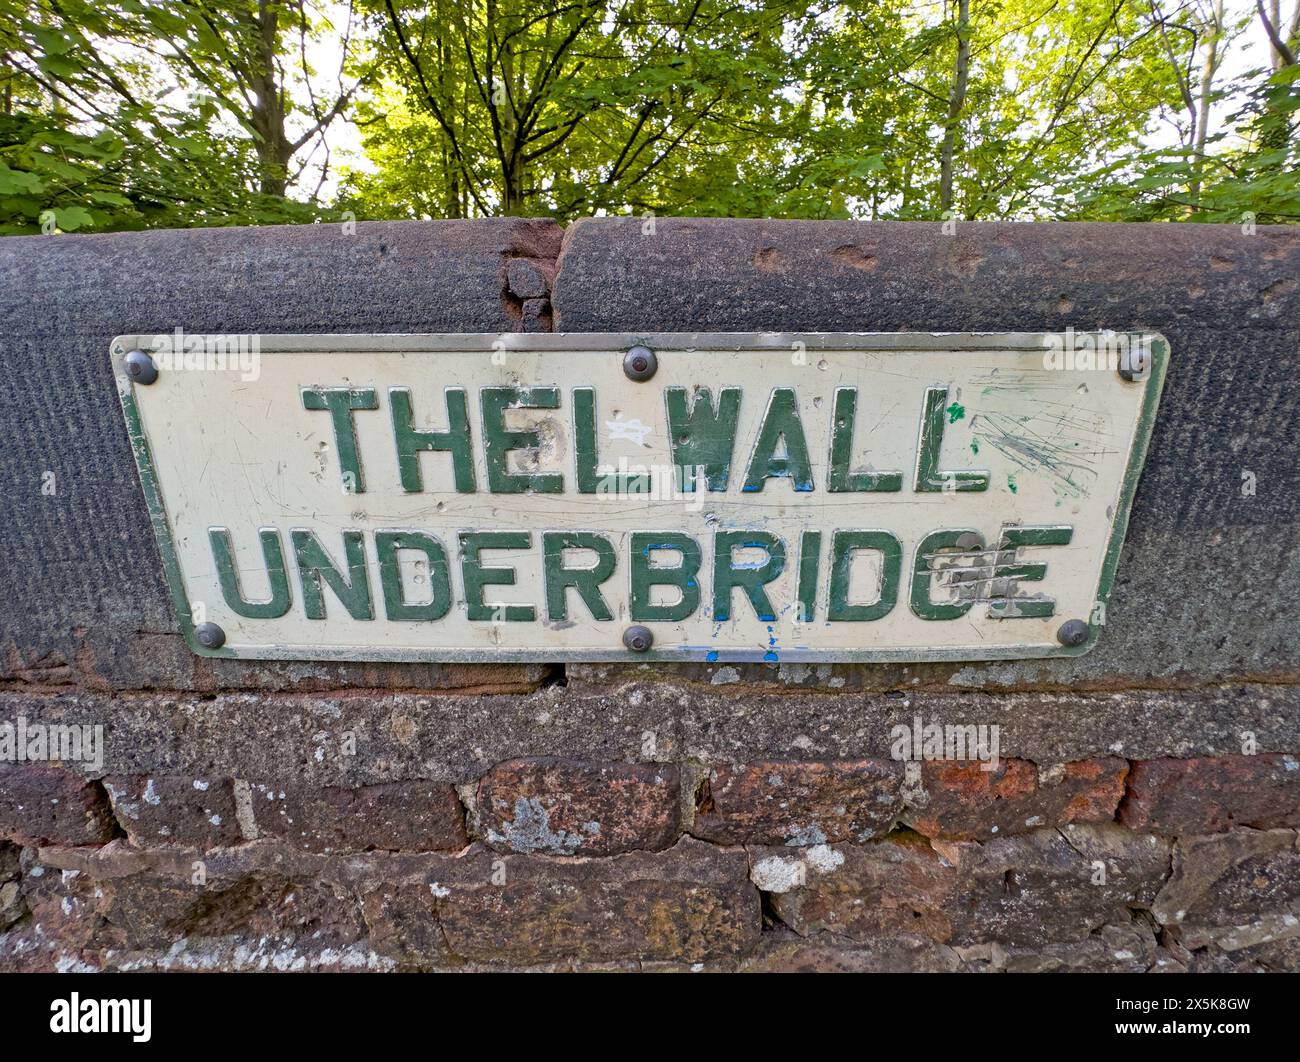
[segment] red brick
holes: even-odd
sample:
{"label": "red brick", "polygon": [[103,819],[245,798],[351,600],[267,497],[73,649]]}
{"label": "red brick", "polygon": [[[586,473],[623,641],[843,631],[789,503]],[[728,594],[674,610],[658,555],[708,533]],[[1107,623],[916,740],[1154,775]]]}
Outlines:
{"label": "red brick", "polygon": [[902,766],[886,759],[830,762],[758,762],[737,766],[719,765],[712,769],[702,790],[692,834],[722,844],[807,845],[869,839],[888,832],[901,808]]}
{"label": "red brick", "polygon": [[1035,948],[1049,942],[1083,941],[1106,924],[1126,925],[1132,921],[1131,907],[1149,907],[1170,873],[1170,843],[1152,835],[1139,834],[1111,823],[1065,825],[984,843],[934,841],[934,847],[957,868],[961,880],[947,909],[952,919],[954,945],[997,941],[1004,946]]}
{"label": "red brick", "polygon": [[1104,925],[1130,923],[1130,906],[1149,906],[1169,873],[1169,843],[1110,824],[1065,826],[985,843],[933,841],[905,832],[865,845],[816,846],[810,849],[750,848],[751,880],[769,895],[772,909],[785,924],[803,936],[825,931],[860,943],[914,935],[957,946],[996,941],[1004,946],[1037,947],[1046,943],[1083,940]]}
{"label": "red brick", "polygon": [[[201,952],[212,940],[240,936],[253,941],[296,941],[301,945],[342,947],[357,941],[364,927],[354,890],[320,872],[324,857],[296,865],[266,845],[209,850],[201,862],[206,876],[196,879],[196,849],[133,848],[120,839],[97,849],[41,849],[45,873],[25,880],[33,939],[54,945],[64,959],[105,948],[123,952],[170,948],[184,938],[188,951]],[[54,873],[51,869],[76,869],[74,875]]]}
{"label": "red brick", "polygon": [[743,961],[738,969],[747,973],[841,973],[916,972],[957,972],[961,962],[952,950],[923,937],[906,936],[880,939],[868,945],[852,944],[824,933],[807,940],[780,928],[765,934],[755,955]]}
{"label": "red brick", "polygon": [[749,881],[746,853],[684,838],[670,850],[591,858],[499,854],[477,844],[460,854],[365,852],[342,858],[303,852],[269,839],[202,853],[205,880],[194,881],[195,849],[135,848],[121,841],[98,848],[45,848],[39,853],[45,870],[28,894],[33,916],[13,940],[0,935],[0,970],[20,965],[12,960],[36,947],[44,967],[106,949],[166,955],[184,938],[182,953],[203,962],[221,940],[254,936],[255,950],[276,954],[275,962],[298,963],[310,948],[324,945],[375,953],[378,960],[409,967],[455,966],[466,963],[532,967],[550,964],[731,961],[750,953],[759,942],[762,920],[759,893]]}
{"label": "red brick", "polygon": [[568,960],[587,962],[650,961],[704,962],[746,955],[759,941],[761,926],[760,896],[747,879],[746,853],[685,838],[665,852],[633,852],[602,859],[499,855],[483,849],[455,862],[439,880],[438,916],[452,952],[471,961],[528,966]]}
{"label": "red brick", "polygon": [[751,879],[758,888],[768,893],[771,906],[781,921],[804,937],[823,931],[855,941],[873,941],[912,934],[943,943],[952,936],[953,926],[947,906],[959,880],[956,868],[916,834],[905,834],[865,845],[846,844],[802,849],[779,848],[750,848]]}
{"label": "red brick", "polygon": [[956,840],[980,840],[1023,833],[1044,826],[1057,826],[1072,823],[1112,821],[1122,797],[1128,766],[1124,759],[1110,757],[1042,767],[1023,760],[1001,759],[996,770],[988,771],[975,761],[925,761],[921,766],[921,782],[925,803],[915,798],[903,814],[904,822],[928,837]]}
{"label": "red brick", "polygon": [[1230,952],[1296,937],[1300,932],[1300,835],[1289,829],[1261,830],[1240,828],[1202,836],[1178,838],[1173,847],[1172,872],[1167,884],[1150,906],[1154,915],[1184,947],[1193,951],[1212,944]]}
{"label": "red brick", "polygon": [[414,852],[463,849],[468,842],[464,827],[463,808],[452,786],[421,780],[414,780],[357,787],[334,787],[314,788],[292,785],[251,784],[252,812],[258,836],[278,837],[299,848],[313,852],[347,852],[371,849]]}
{"label": "red brick", "polygon": [[589,764],[557,759],[519,759],[500,764],[480,780],[477,790],[476,811],[479,834],[491,848],[522,853],[539,852],[569,855],[608,855],[637,850],[657,851],[671,846],[678,837],[680,817],[680,772],[676,766],[651,764]]}
{"label": "red brick", "polygon": [[22,917],[26,910],[21,894],[21,880],[19,849],[11,844],[0,842],[0,933]]}
{"label": "red brick", "polygon": [[116,829],[104,788],[72,770],[45,765],[23,764],[0,764],[0,838],[31,846],[43,844],[88,845],[102,844],[111,839]]}
{"label": "red brick", "polygon": [[393,884],[385,882],[362,895],[362,911],[369,933],[369,943],[376,953],[404,967],[422,969],[455,963],[437,918],[437,897],[427,884]]}
{"label": "red brick", "polygon": [[1132,828],[1170,834],[1198,834],[1216,832],[1242,825],[1260,829],[1300,827],[1300,764],[1295,756],[1281,753],[1180,759],[1162,758],[1135,762],[1128,780],[1128,792],[1120,812],[1121,821]]}
{"label": "red brick", "polygon": [[238,843],[243,838],[237,821],[231,780],[170,776],[106,776],[104,783],[117,819],[134,845],[180,844],[206,848]]}

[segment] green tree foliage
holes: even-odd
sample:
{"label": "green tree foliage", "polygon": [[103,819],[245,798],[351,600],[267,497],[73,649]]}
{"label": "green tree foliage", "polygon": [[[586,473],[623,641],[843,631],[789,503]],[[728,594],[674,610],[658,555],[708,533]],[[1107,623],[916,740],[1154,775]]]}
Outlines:
{"label": "green tree foliage", "polygon": [[308,153],[350,102],[356,84],[324,100],[317,95],[305,57],[307,42],[326,28],[304,3],[261,0],[126,0],[95,3],[78,0],[0,0],[0,232],[151,227],[308,220],[313,214],[306,203],[286,192],[304,173]]}
{"label": "green tree foliage", "polygon": [[773,99],[788,83],[790,63],[783,45],[784,31],[811,12],[807,0],[758,0],[750,5],[718,0],[636,0],[622,5],[593,0],[488,0],[484,2],[369,0],[366,9],[373,50],[365,73],[388,84],[359,108],[368,153],[381,163],[377,177],[355,179],[359,199],[393,203],[389,182],[411,188],[410,175],[397,173],[405,158],[441,183],[436,193],[427,188],[442,216],[547,212],[563,217],[622,208],[675,210],[686,204],[671,178],[689,179],[697,167],[710,168],[713,156],[749,152],[764,137],[754,123],[770,120]]}
{"label": "green tree foliage", "polygon": [[[1166,12],[1152,1],[1150,15],[1161,36],[1169,68],[1174,69],[1185,116],[1171,118],[1179,140],[1174,146],[1142,147],[1128,155],[1113,157],[1075,181],[1075,194],[1082,216],[1106,219],[1300,222],[1300,143],[1296,112],[1300,109],[1300,1],[1284,19],[1279,0],[1255,0],[1233,16],[1221,0],[1200,0]],[[1239,45],[1250,31],[1262,32],[1269,43],[1269,67],[1245,71],[1225,83],[1221,77],[1224,52]],[[1224,124],[1214,129],[1209,112],[1213,103],[1228,112]]]}
{"label": "green tree foliage", "polygon": [[[563,219],[605,213],[833,218],[1300,221],[1300,0],[522,0],[0,0],[0,233],[307,221],[346,210],[365,218],[428,218],[544,213]],[[360,146],[339,165],[328,149],[342,131]]]}

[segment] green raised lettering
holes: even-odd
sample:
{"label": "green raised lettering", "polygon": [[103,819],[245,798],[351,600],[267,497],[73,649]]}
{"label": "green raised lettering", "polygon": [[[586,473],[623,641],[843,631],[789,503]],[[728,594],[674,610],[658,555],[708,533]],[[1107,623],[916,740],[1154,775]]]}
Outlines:
{"label": "green raised lettering", "polygon": [[[600,621],[612,621],[613,615],[598,589],[613,573],[616,567],[616,554],[613,546],[604,536],[585,532],[545,532],[543,536],[544,574],[545,578],[548,616],[551,621],[568,619],[567,590],[575,589],[594,619]],[[564,562],[565,550],[588,550],[597,554],[597,560],[593,566],[581,568],[566,568]]]}
{"label": "green raised lettering", "polygon": [[[830,597],[828,621],[867,622],[877,620],[888,614],[896,605],[901,578],[902,548],[898,539],[891,533],[881,530],[850,530],[835,532],[832,542]],[[848,599],[853,554],[861,550],[875,550],[881,554],[881,580],[876,600],[868,604],[850,604]]]}
{"label": "green raised lettering", "polygon": [[284,616],[290,608],[291,596],[279,531],[271,528],[260,528],[260,541],[271,592],[269,600],[262,602],[250,602],[244,598],[237,566],[234,561],[230,531],[223,527],[210,527],[209,532],[210,544],[225,604],[238,616],[255,619],[274,619]]}
{"label": "green raised lettering", "polygon": [[[447,614],[451,605],[451,593],[448,561],[444,547],[436,538],[424,532],[377,531],[375,537],[386,615],[389,620],[426,622],[439,620]],[[424,553],[431,592],[430,601],[421,603],[408,603],[405,598],[399,555],[400,550],[412,550]]]}
{"label": "green raised lettering", "polygon": [[577,388],[572,391],[574,425],[576,481],[579,493],[622,494],[648,494],[650,487],[649,476],[645,474],[599,474],[595,397],[594,388]]}
{"label": "green raised lettering", "polygon": [[[728,483],[742,393],[740,388],[723,388],[716,409],[708,388],[695,388],[688,411],[686,388],[669,386],[664,392],[670,442],[674,464],[678,470],[703,468],[709,492],[726,492]],[[695,475],[682,471],[679,475],[684,493],[696,491]]]}
{"label": "green raised lettering", "polygon": [[511,567],[486,567],[481,562],[482,550],[523,550],[532,547],[532,534],[526,531],[502,532],[467,532],[460,535],[462,575],[469,620],[476,621],[532,622],[536,615],[534,606],[518,604],[486,604],[483,599],[484,588],[494,585],[515,585],[516,571]]}
{"label": "green raised lettering", "polygon": [[304,609],[307,619],[324,620],[326,616],[322,583],[328,586],[351,617],[360,620],[373,620],[373,614],[364,549],[364,536],[360,530],[347,530],[342,533],[345,555],[346,577],[336,566],[330,556],[312,532],[295,528],[291,534],[302,585]]}
{"label": "green raised lettering", "polygon": [[970,492],[987,491],[989,484],[989,473],[985,471],[946,471],[939,468],[940,456],[944,434],[944,416],[948,393],[947,387],[927,388],[919,439],[915,492],[932,492],[951,491]]}
{"label": "green raised lettering", "polygon": [[834,402],[828,490],[832,492],[894,492],[902,490],[902,472],[853,471],[851,467],[858,392],[856,388],[841,388],[836,391]]}
{"label": "green raised lettering", "polygon": [[806,624],[815,618],[817,587],[819,576],[822,535],[821,531],[804,531],[801,536],[799,569],[797,594],[799,606],[798,621]]}
{"label": "green raised lettering", "polygon": [[514,473],[509,471],[508,456],[511,451],[540,448],[540,438],[538,430],[510,430],[503,425],[506,408],[559,409],[559,390],[554,387],[519,388],[494,386],[483,388],[480,393],[483,427],[485,460],[489,490],[494,493],[561,493],[563,489],[562,475],[555,473]]}
{"label": "green raised lettering", "polygon": [[446,431],[414,429],[411,393],[408,388],[390,388],[389,398],[402,489],[409,494],[423,491],[423,483],[419,455],[423,451],[449,452],[452,456],[453,471],[456,490],[461,493],[473,493],[476,489],[474,462],[468,417],[466,392],[459,388],[447,388],[445,392],[448,426]]}
{"label": "green raised lettering", "polygon": [[[695,539],[685,534],[670,532],[633,532],[630,541],[630,591],[629,614],[632,620],[640,622],[674,622],[686,619],[697,609],[700,599],[698,576],[702,560],[701,547]],[[677,567],[651,567],[652,553],[662,550],[676,551],[683,558]],[[656,586],[670,586],[678,589],[681,595],[675,603],[652,604],[652,589]]]}
{"label": "green raised lettering", "polygon": [[[1003,526],[1000,535],[998,559],[993,571],[993,579],[1010,579],[1016,587],[1022,581],[1039,581],[1044,578],[1047,568],[1046,563],[1003,562],[1001,550],[1014,551],[1021,547],[1061,546],[1068,545],[1072,538],[1072,527],[1067,525],[1033,526]],[[1028,618],[1047,618],[1055,615],[1055,599],[1044,595],[1029,599],[1011,596],[990,601],[987,615],[995,619]]]}
{"label": "green raised lettering", "polygon": [[[811,465],[806,439],[799,412],[796,392],[791,388],[775,388],[772,392],[751,457],[743,487],[746,492],[762,491],[767,478],[790,478],[796,492],[811,492],[814,488]],[[775,457],[778,444],[784,442],[785,457]]]}
{"label": "green raised lettering", "polygon": [[[727,622],[731,617],[732,589],[739,588],[746,594],[760,621],[767,623],[775,622],[776,614],[764,588],[781,574],[785,565],[785,547],[783,541],[774,534],[762,531],[730,531],[715,533],[714,565],[713,616],[714,622]],[[767,554],[766,560],[760,564],[735,565],[733,553],[738,548],[755,548],[764,550]]]}
{"label": "green raised lettering", "polygon": [[374,410],[379,407],[375,390],[370,388],[357,389],[313,387],[302,389],[301,397],[304,408],[317,411],[325,410],[330,413],[333,428],[343,490],[350,493],[364,493],[364,481],[360,462],[353,415],[354,410]]}
{"label": "green raised lettering", "polygon": [[973,601],[946,603],[934,603],[931,598],[933,571],[930,558],[939,550],[956,548],[960,541],[975,541],[982,560],[983,538],[971,529],[937,530],[926,536],[918,545],[915,553],[910,598],[910,607],[914,614],[925,620],[951,620],[965,615],[972,608]]}

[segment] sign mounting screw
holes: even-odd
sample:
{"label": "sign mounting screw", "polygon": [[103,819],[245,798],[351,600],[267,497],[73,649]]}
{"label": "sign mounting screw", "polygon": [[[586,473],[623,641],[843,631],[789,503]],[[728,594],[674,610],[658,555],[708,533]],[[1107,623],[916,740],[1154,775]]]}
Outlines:
{"label": "sign mounting screw", "polygon": [[205,622],[198,625],[194,630],[195,639],[205,648],[214,650],[222,647],[226,639],[226,634],[220,626],[211,622]]}
{"label": "sign mounting screw", "polygon": [[1125,380],[1129,382],[1141,381],[1146,378],[1151,364],[1151,351],[1145,343],[1130,343],[1120,352],[1118,364],[1118,374]]}
{"label": "sign mounting screw", "polygon": [[137,349],[129,352],[124,359],[125,370],[133,382],[145,385],[151,384],[158,379],[158,369],[152,357],[145,351]]}
{"label": "sign mounting screw", "polygon": [[1077,619],[1071,619],[1062,624],[1057,631],[1057,639],[1063,645],[1069,647],[1076,647],[1086,642],[1091,632],[1088,622]]}
{"label": "sign mounting screw", "polygon": [[637,345],[628,350],[624,358],[623,365],[624,371],[627,377],[635,381],[645,381],[654,376],[657,370],[657,358],[653,351],[642,345]]}
{"label": "sign mounting screw", "polygon": [[629,650],[639,653],[648,651],[653,643],[653,634],[646,626],[635,625],[626,629],[623,634],[623,643]]}

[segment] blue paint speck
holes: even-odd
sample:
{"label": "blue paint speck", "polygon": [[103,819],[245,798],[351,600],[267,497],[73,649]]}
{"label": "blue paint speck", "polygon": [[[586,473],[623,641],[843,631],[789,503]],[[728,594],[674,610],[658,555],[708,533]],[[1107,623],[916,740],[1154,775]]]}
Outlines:
{"label": "blue paint speck", "polygon": [[[774,663],[779,662],[779,655],[776,650],[777,644],[777,638],[773,627],[769,625],[767,628],[769,637],[768,642],[769,648],[763,658],[764,662],[769,662]],[[762,616],[761,619],[766,623],[770,623],[774,621],[776,617],[770,616]]]}

